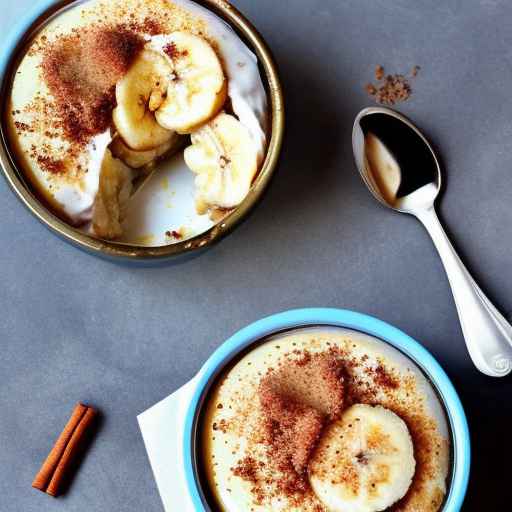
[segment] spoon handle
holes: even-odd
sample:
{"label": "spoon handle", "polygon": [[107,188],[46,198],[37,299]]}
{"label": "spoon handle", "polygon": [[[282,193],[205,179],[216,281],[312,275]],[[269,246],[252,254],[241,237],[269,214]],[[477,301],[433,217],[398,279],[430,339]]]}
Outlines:
{"label": "spoon handle", "polygon": [[501,377],[507,375],[512,369],[512,327],[493,305],[478,286],[460,259],[448,238],[433,207],[416,213],[417,218],[421,221],[429,233],[443,262],[450,284],[456,305],[463,333],[469,353],[474,363],[479,370],[488,376]]}

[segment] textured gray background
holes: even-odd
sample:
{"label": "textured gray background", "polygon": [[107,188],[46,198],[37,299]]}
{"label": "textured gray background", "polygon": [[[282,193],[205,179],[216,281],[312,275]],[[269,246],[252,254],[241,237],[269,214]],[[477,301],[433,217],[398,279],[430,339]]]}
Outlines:
{"label": "textured gray background", "polygon": [[[364,311],[394,324],[423,342],[447,370],[461,395],[470,420],[474,452],[470,490],[464,510],[504,510],[509,481],[511,399],[512,379],[496,381],[479,375],[472,366],[465,349],[449,288],[432,244],[415,220],[381,208],[369,195],[356,172],[351,155],[351,124],[357,111],[370,103],[362,88],[380,62],[391,72],[408,72],[415,63],[422,66],[411,101],[399,107],[423,128],[442,154],[448,183],[439,211],[463,257],[489,295],[510,320],[512,313],[511,251],[512,127],[512,4],[506,1],[330,0],[236,0],[236,5],[253,21],[273,49],[282,72],[288,113],[287,132],[280,168],[266,197],[247,221],[228,238],[203,256],[178,266],[148,269],[124,267],[86,255],[53,236],[26,211],[0,179],[0,510],[4,512],[83,511],[161,511],[161,506],[134,416],[190,379],[213,349],[242,326],[271,313],[302,306],[335,306]],[[76,400],[89,400],[103,411],[105,420],[67,496],[56,501],[31,489],[31,481]],[[0,35],[22,14],[31,0],[1,3]]]}

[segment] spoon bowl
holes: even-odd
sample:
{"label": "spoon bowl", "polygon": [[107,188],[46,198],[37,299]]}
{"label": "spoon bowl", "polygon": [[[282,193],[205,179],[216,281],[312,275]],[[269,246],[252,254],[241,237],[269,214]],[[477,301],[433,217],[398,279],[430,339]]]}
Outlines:
{"label": "spoon bowl", "polygon": [[402,213],[415,214],[416,209],[423,209],[432,207],[441,189],[441,169],[435,153],[427,140],[417,128],[404,116],[387,108],[374,107],[362,110],[356,118],[353,131],[353,146],[357,167],[365,183],[375,198],[384,205]]}
{"label": "spoon bowl", "polygon": [[443,262],[454,297],[463,333],[469,353],[476,367],[486,375],[497,377],[505,376],[512,371],[512,327],[493,305],[478,286],[460,259],[444,231],[435,211],[434,204],[441,188],[441,168],[431,145],[414,124],[404,116],[388,108],[376,107],[362,110],[356,118],[353,130],[353,146],[354,156],[359,173],[373,196],[382,204],[398,212],[411,214],[418,218],[430,235]]}

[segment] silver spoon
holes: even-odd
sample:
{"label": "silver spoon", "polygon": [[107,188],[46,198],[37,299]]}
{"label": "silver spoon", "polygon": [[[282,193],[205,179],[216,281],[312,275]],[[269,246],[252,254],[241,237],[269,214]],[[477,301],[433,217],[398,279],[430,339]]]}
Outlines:
{"label": "silver spoon", "polygon": [[396,211],[413,215],[422,223],[430,235],[443,262],[451,287],[468,351],[476,367],[487,376],[501,377],[507,375],[512,369],[512,327],[493,305],[478,286],[461,261],[443,229],[435,212],[434,204],[441,187],[441,170],[435,154],[429,143],[416,127],[405,117],[390,109],[376,107],[365,109],[359,113],[355,120],[352,139],[354,155],[358,169],[364,181],[375,198],[384,205]]}

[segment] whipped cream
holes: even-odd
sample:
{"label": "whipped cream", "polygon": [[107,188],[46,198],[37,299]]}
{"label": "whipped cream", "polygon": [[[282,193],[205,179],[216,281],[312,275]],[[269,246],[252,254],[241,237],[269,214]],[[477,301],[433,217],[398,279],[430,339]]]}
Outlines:
{"label": "whipped cream", "polygon": [[82,224],[92,219],[93,206],[99,187],[99,181],[102,163],[106,150],[112,139],[110,131],[107,131],[94,137],[88,144],[84,153],[86,172],[80,181],[72,184],[64,183],[54,192],[55,199],[61,204],[66,215],[76,224]]}

